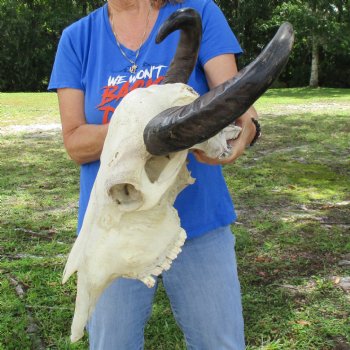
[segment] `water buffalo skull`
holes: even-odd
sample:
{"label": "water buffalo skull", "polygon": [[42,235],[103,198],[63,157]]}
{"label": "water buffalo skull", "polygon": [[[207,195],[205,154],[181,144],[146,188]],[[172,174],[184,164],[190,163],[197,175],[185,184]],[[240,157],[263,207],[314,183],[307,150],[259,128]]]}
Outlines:
{"label": "water buffalo skull", "polygon": [[179,44],[163,84],[134,90],[127,95],[114,112],[102,152],[100,169],[93,187],[81,231],[70,253],[63,276],[63,283],[77,270],[78,276],[76,307],[72,327],[71,341],[76,341],[82,337],[85,326],[101,293],[115,279],[121,277],[138,279],[150,287],[154,285],[156,276],[169,269],[172,261],[177,257],[186,238],[186,232],[181,228],[179,218],[173,204],[179,192],[194,181],[187,170],[186,161],[189,150],[195,148],[201,149],[212,157],[224,157],[230,152],[226,140],[236,138],[240,129],[231,124],[250,107],[271,84],[285,65],[291,49],[293,33],[290,24],[284,24],[259,57],[230,80],[201,96],[186,84],[197,59],[202,30],[200,16],[193,9],[182,9],[171,15],[161,28],[157,37],[158,43],[175,30],[180,29],[181,33]]}

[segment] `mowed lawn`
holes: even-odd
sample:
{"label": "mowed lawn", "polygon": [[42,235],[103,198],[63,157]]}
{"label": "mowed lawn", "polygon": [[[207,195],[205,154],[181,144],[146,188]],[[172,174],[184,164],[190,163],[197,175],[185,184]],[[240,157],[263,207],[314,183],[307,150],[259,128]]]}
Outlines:
{"label": "mowed lawn", "polygon": [[[350,349],[350,159],[350,90],[342,89],[301,89],[271,90],[256,103],[264,136],[237,162],[224,168],[225,176],[237,209],[238,221],[232,228],[236,236],[236,246],[242,290],[246,332],[247,349],[293,349],[304,350]],[[49,93],[0,93],[0,350],[39,349],[87,349],[87,338],[71,346],[69,336],[75,300],[75,277],[65,285],[61,285],[61,277],[67,255],[74,241],[78,200],[79,169],[65,153],[58,128],[59,118],[56,95]],[[167,350],[186,349],[183,337],[173,318],[167,298],[160,283],[151,319],[146,328],[146,350]]]}

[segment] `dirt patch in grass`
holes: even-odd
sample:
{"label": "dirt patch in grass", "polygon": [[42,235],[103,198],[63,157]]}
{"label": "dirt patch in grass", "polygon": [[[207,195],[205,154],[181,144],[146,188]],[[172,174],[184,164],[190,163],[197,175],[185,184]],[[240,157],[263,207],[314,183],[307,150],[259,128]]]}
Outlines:
{"label": "dirt patch in grass", "polygon": [[0,135],[8,135],[22,133],[28,133],[32,134],[32,137],[39,137],[44,133],[56,133],[61,132],[61,124],[55,123],[51,123],[53,124],[43,124],[21,125],[12,125],[1,127],[0,128]]}

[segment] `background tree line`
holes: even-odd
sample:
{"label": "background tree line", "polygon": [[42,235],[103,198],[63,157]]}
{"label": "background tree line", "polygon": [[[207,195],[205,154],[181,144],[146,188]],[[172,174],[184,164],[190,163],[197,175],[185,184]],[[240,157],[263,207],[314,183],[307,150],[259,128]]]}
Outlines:
{"label": "background tree line", "polygon": [[[217,0],[218,4],[225,14],[245,52],[239,59],[239,66],[243,66],[257,55],[274,34],[280,23],[287,20],[293,24],[296,34],[296,41],[292,55],[287,66],[278,83],[279,86],[307,86],[350,87],[350,0]],[[84,16],[105,2],[100,0],[0,0],[0,91],[42,91],[46,89],[52,66],[57,45],[61,32],[67,25]]]}

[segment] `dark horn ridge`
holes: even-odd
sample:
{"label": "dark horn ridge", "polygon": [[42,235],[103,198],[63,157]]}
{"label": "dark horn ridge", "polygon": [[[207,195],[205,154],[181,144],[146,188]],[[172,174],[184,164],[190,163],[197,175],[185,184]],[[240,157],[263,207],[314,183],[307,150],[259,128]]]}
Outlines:
{"label": "dark horn ridge", "polygon": [[167,73],[162,83],[164,84],[173,83],[182,83],[186,84],[195,66],[197,60],[202,34],[202,25],[200,15],[194,10],[190,8],[184,8],[175,12],[163,23],[158,32],[156,39],[156,43],[158,44],[164,40],[168,35],[177,30],[181,30],[180,38],[175,55],[171,63]]}
{"label": "dark horn ridge", "polygon": [[243,114],[268,88],[279,75],[287,62],[292,46],[294,38],[292,26],[288,23],[284,23],[270,42],[256,59],[243,69],[233,78],[204,94],[188,105],[168,109],[159,114],[150,121],[144,131],[144,141],[148,152],[154,155],[165,155],[169,153],[187,149],[212,137]]}

